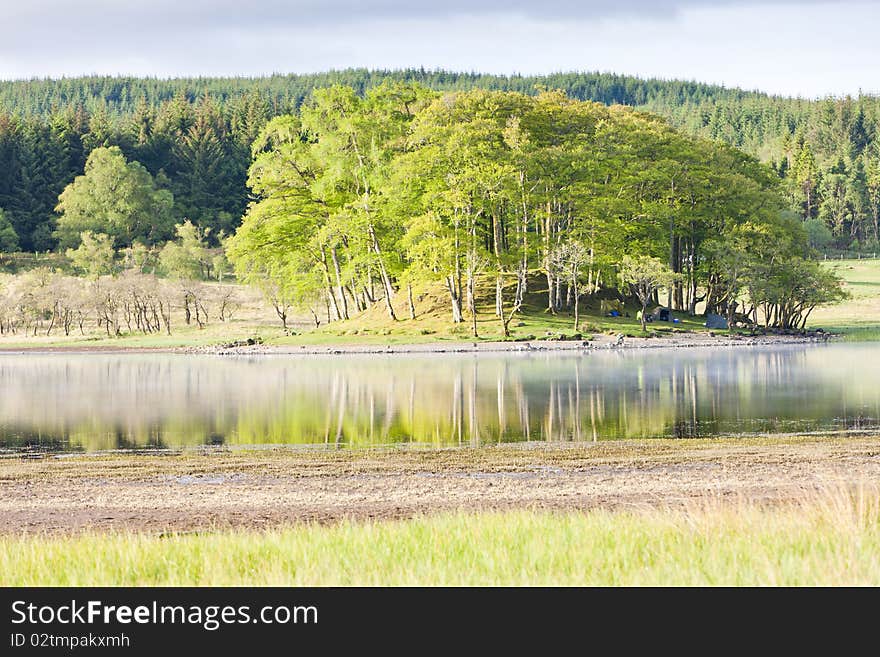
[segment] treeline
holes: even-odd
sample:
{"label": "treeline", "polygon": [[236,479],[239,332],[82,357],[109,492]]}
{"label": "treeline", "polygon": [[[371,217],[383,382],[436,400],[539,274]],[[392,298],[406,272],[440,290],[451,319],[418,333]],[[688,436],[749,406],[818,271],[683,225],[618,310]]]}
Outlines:
{"label": "treeline", "polygon": [[386,81],[411,82],[436,90],[463,91],[477,88],[534,94],[537,88],[563,89],[573,98],[611,104],[638,106],[656,104],[673,106],[715,99],[767,98],[765,94],[694,82],[658,80],[606,73],[561,73],[539,76],[507,76],[418,69],[396,70],[347,69],[314,74],[259,77],[165,79],[121,77],[87,77],[17,81],[0,81],[0,106],[15,114],[47,117],[66,107],[82,108],[90,114],[102,111],[119,118],[135,113],[143,101],[155,109],[181,96],[193,102],[206,93],[223,105],[257,93],[269,104],[273,114],[289,113],[297,108],[316,89],[336,85],[350,86],[360,94]]}
{"label": "treeline", "polygon": [[812,244],[818,248],[859,249],[877,251],[880,243],[880,98],[867,97],[809,101],[767,97],[738,99],[717,98],[696,103],[685,103],[678,107],[659,106],[652,108],[670,118],[672,124],[691,134],[722,141],[755,155],[771,165],[782,182],[788,204],[806,223]]}
{"label": "treeline", "polygon": [[[174,227],[175,238],[160,245],[149,245],[135,239],[131,231],[123,231],[121,240],[112,235],[84,230],[76,235],[76,247],[31,266],[16,274],[0,274],[0,335],[85,335],[93,329],[105,332],[108,337],[137,333],[150,334],[162,332],[171,335],[172,325],[178,322],[204,328],[213,320],[230,321],[244,303],[241,286],[222,283],[231,270],[221,248],[208,248],[204,233],[188,221]],[[131,223],[136,222],[136,215],[127,215]],[[120,242],[126,245],[118,250],[115,245]],[[97,149],[92,156],[107,149]],[[105,231],[113,226],[105,223]]]}
{"label": "treeline", "polygon": [[355,69],[308,75],[273,76],[264,78],[195,78],[170,80],[104,77],[0,82],[0,210],[5,211],[7,237],[0,247],[10,251],[9,230],[14,231],[16,249],[45,251],[58,245],[54,234],[58,194],[81,172],[90,153],[98,147],[118,146],[129,161],[139,162],[174,199],[173,222],[189,219],[203,229],[211,229],[212,241],[235,229],[249,201],[245,182],[252,141],[270,118],[295,112],[314,90],[341,83],[361,95],[385,81],[414,82],[433,90],[458,91],[477,89],[535,94],[544,89],[562,89],[570,98],[649,109],[689,134],[722,141],[770,163],[783,182],[788,206],[806,221],[814,247],[877,250],[880,231],[880,102],[876,97],[815,101],[799,100],[691,82],[650,80],[612,74],[572,73],[543,76],[503,76],[423,70],[377,71]]}
{"label": "treeline", "polygon": [[297,113],[274,118],[255,141],[249,183],[255,199],[226,249],[241,279],[262,287],[277,308],[297,304],[339,320],[374,303],[382,303],[391,319],[400,319],[401,308],[415,318],[414,294],[426,289],[445,290],[453,323],[469,322],[476,337],[481,302],[490,298],[505,335],[529,292],[543,289],[548,313],[573,307],[577,329],[580,299],[610,287],[639,297],[644,309],[663,287],[670,307],[693,313],[699,303],[732,319],[741,316],[782,328],[802,328],[814,306],[841,297],[840,281],[813,261],[803,220],[786,208],[776,173],[750,156],[718,142],[685,136],[657,117],[622,107],[573,100],[560,92],[545,91],[536,96],[496,91],[437,93],[419,85],[387,82],[360,95],[352,87],[336,86],[315,91]]}

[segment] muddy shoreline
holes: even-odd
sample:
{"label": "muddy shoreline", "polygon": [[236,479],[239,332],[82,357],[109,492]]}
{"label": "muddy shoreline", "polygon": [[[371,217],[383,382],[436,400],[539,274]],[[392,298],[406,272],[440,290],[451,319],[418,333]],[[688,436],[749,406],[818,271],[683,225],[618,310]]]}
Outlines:
{"label": "muddy shoreline", "polygon": [[854,436],[632,441],[610,443],[509,445],[471,449],[407,449],[332,451],[284,450],[187,452],[176,454],[112,454],[35,459],[0,457],[0,534],[68,534],[86,531],[122,531],[169,532],[226,529],[264,529],[305,522],[330,522],[403,518],[446,511],[464,510],[472,512],[511,509],[575,510],[637,508],[680,505],[710,498],[773,504],[798,500],[826,487],[880,485],[880,441],[877,436]]}
{"label": "muddy shoreline", "polygon": [[599,350],[633,350],[667,348],[674,349],[687,348],[748,347],[812,344],[822,344],[838,340],[841,336],[833,334],[794,335],[719,336],[706,333],[681,333],[666,337],[630,338],[601,334],[590,340],[535,340],[519,342],[434,342],[403,344],[364,344],[346,343],[323,345],[238,345],[224,344],[200,346],[152,347],[101,345],[40,345],[7,347],[0,344],[0,354],[53,353],[89,354],[168,353],[230,355],[317,355],[384,354],[478,353],[581,352]]}
{"label": "muddy shoreline", "polygon": [[190,348],[183,350],[188,353],[212,353],[220,355],[295,354],[317,355],[340,354],[421,354],[444,353],[508,353],[551,352],[579,352],[599,350],[633,350],[667,348],[753,347],[798,344],[823,344],[835,339],[827,334],[819,336],[781,335],[749,336],[711,336],[707,334],[684,334],[667,337],[629,338],[602,334],[588,340],[537,340],[518,342],[461,342],[390,345],[375,344],[310,346],[264,345]]}

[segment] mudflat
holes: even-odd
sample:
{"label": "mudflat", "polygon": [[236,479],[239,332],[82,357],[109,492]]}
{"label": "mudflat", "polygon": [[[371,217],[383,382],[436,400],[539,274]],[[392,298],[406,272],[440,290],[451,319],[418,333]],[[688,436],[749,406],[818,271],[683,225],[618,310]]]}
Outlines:
{"label": "mudflat", "polygon": [[308,521],[328,522],[406,517],[455,510],[479,511],[509,509],[579,510],[674,506],[711,498],[772,504],[795,501],[825,487],[880,485],[880,436],[866,435],[632,441],[580,444],[530,444],[451,449],[321,450],[284,449],[187,451],[176,453],[116,453],[34,459],[11,456],[0,458],[0,534],[66,534],[84,531],[119,531],[172,532],[235,528],[268,528]]}

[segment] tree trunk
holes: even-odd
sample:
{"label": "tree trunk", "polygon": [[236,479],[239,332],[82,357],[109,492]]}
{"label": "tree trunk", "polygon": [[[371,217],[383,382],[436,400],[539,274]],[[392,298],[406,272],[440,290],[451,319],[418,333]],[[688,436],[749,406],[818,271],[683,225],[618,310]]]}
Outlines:
{"label": "tree trunk", "polygon": [[450,296],[452,311],[452,321],[456,324],[461,323],[463,320],[460,297],[456,293],[456,287],[452,277],[447,277],[447,286]]}
{"label": "tree trunk", "polygon": [[492,212],[492,234],[493,250],[495,258],[496,276],[496,291],[495,308],[496,316],[503,317],[503,276],[504,272],[501,260],[502,252],[502,228],[500,218],[497,212]]}
{"label": "tree trunk", "polygon": [[334,269],[337,286],[337,290],[341,301],[341,315],[343,319],[349,319],[347,299],[344,291],[344,287],[342,281],[341,272],[335,247],[331,247],[330,251]]}
{"label": "tree trunk", "polygon": [[345,290],[354,302],[357,311],[359,312],[366,309],[366,307],[363,303],[359,295],[357,294],[352,286],[345,286]]}
{"label": "tree trunk", "polygon": [[369,227],[369,233],[371,240],[373,250],[377,257],[377,263],[385,293],[386,308],[390,319],[396,321],[397,319],[392,303],[394,293],[390,278],[385,267],[382,253],[375,232],[374,226],[370,222]]}
{"label": "tree trunk", "polygon": [[[454,279],[449,285],[455,289],[455,297],[458,301],[458,309],[459,317],[461,313],[462,283],[461,261],[460,246],[457,218],[456,218],[455,230],[455,239],[454,243],[455,247],[455,266]],[[456,217],[458,212],[456,209]]]}
{"label": "tree trunk", "polygon": [[548,284],[548,306],[547,310],[553,314],[556,314],[555,292],[554,283],[554,277],[549,268],[546,271],[546,276]]}
{"label": "tree trunk", "polygon": [[[327,296],[328,302],[332,307],[336,319],[342,319],[343,317],[332,288],[328,263],[326,253],[324,246],[320,246],[320,252],[321,256],[320,260],[324,277],[325,289],[325,293]],[[331,321],[328,313],[328,323]]]}
{"label": "tree trunk", "polygon": [[[675,250],[674,227],[675,227],[674,220],[674,215],[670,214],[670,224],[669,228],[670,232],[670,251],[669,266],[671,271],[675,272]],[[673,293],[674,285],[669,284],[667,295],[667,308],[672,309],[673,307]],[[673,192],[674,190],[674,184],[673,186]]]}
{"label": "tree trunk", "polygon": [[471,318],[471,324],[473,337],[478,337],[476,304],[475,291],[475,277],[472,271],[468,271],[466,285],[467,289],[468,307]]}
{"label": "tree trunk", "polygon": [[373,286],[373,281],[372,268],[369,268],[367,275],[367,282],[363,287],[365,299],[365,307],[372,303],[375,303],[376,299]]}
{"label": "tree trunk", "polygon": [[56,318],[57,314],[56,310],[53,310],[53,311],[50,323],[46,333],[46,337],[50,336],[52,330],[56,322]]}

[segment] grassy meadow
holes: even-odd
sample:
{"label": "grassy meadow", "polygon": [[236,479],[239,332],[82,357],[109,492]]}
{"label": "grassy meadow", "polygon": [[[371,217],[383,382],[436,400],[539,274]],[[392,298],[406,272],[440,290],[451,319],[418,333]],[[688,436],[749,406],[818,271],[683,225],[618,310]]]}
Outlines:
{"label": "grassy meadow", "polygon": [[880,259],[863,259],[861,260],[846,260],[828,261],[827,265],[843,277],[846,289],[852,297],[839,305],[816,308],[812,314],[808,324],[843,333],[847,340],[880,340]]}
{"label": "grassy meadow", "polygon": [[11,586],[76,585],[707,585],[880,585],[880,496],[876,491],[860,490],[830,490],[806,496],[804,502],[770,507],[712,499],[682,508],[552,513],[525,511],[472,515],[460,513],[393,521],[326,525],[308,524],[264,532],[234,531],[160,536],[134,533],[96,534],[62,537],[0,537],[0,581]]}

